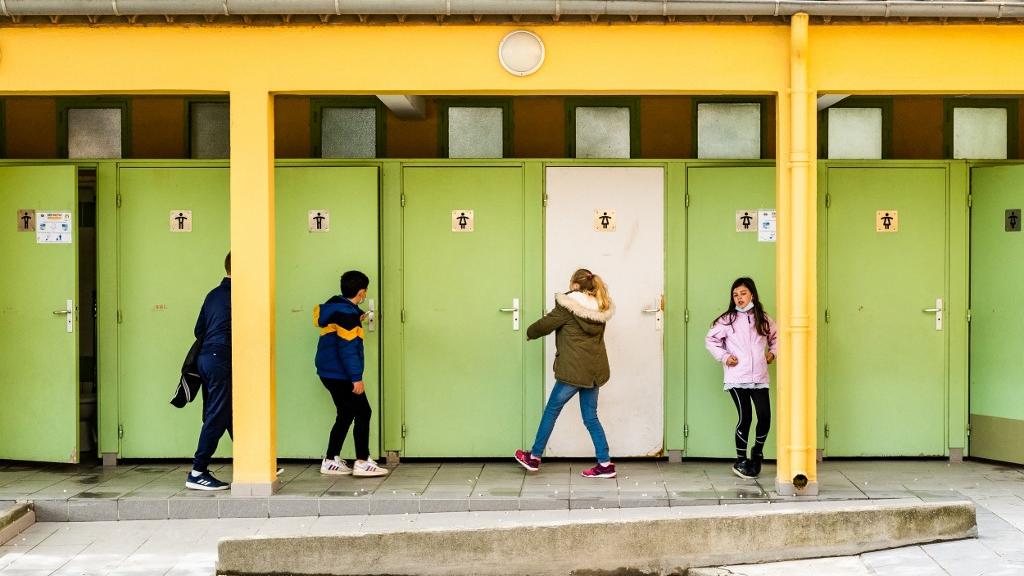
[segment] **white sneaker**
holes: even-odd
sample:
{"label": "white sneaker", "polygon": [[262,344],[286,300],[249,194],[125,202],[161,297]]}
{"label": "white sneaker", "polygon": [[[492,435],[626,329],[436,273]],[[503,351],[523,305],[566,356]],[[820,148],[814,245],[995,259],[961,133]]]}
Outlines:
{"label": "white sneaker", "polygon": [[349,475],[353,473],[352,469],[345,462],[338,457],[331,459],[324,459],[320,469],[320,473],[326,475]]}
{"label": "white sneaker", "polygon": [[378,466],[374,460],[370,459],[363,461],[356,461],[353,466],[352,473],[353,476],[362,477],[374,477],[387,475],[390,471],[388,469]]}

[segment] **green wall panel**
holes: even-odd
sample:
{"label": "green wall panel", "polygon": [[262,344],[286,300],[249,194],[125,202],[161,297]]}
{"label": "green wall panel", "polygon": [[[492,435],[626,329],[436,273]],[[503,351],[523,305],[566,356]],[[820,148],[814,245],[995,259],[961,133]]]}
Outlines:
{"label": "green wall panel", "polygon": [[[361,308],[368,310],[371,299],[379,311],[380,297],[378,203],[378,167],[279,167],[276,172],[276,320],[277,418],[278,456],[284,458],[322,458],[337,411],[317,375],[313,359],[320,335],[312,320],[313,308],[339,292],[339,277],[346,270],[357,269],[370,276],[370,287]],[[373,411],[370,433],[371,454],[379,452],[380,381],[379,372],[381,325],[378,318],[373,330],[365,323],[365,372],[366,393]],[[330,216],[330,227],[328,232],[310,232],[308,225],[309,210],[327,210]],[[354,458],[351,429],[343,445],[342,458]]]}
{"label": "green wall panel", "polygon": [[[10,219],[0,229],[0,269],[5,271],[0,287],[0,409],[0,459],[63,462],[77,462],[79,422],[78,332],[80,313],[75,311],[73,332],[68,333],[65,316],[54,314],[54,310],[64,310],[68,299],[73,299],[76,310],[81,310],[78,294],[77,168],[73,166],[50,165],[46,166],[0,166],[0,212]],[[38,244],[35,232],[20,232],[15,225],[17,210],[72,212],[72,243]]]}
{"label": "green wall panel", "polygon": [[[193,329],[204,297],[224,277],[223,260],[229,248],[229,173],[227,168],[200,167],[122,167],[118,174],[121,205],[119,209],[120,305],[122,316],[119,333],[119,411],[124,433],[121,443],[121,456],[127,458],[191,457],[195,450],[201,424],[201,399],[180,410],[167,404],[182,361],[194,338]],[[193,232],[170,232],[170,211],[192,210]],[[230,456],[230,440],[222,438],[217,457]]]}

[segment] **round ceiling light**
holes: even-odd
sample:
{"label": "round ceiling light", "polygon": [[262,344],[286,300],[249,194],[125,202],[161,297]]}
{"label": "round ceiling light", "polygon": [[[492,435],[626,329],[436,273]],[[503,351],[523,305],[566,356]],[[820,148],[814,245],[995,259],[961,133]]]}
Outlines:
{"label": "round ceiling light", "polygon": [[500,43],[498,52],[500,64],[510,73],[519,76],[525,76],[533,73],[538,70],[543,63],[545,56],[544,44],[538,36],[528,31],[518,30],[507,34]]}

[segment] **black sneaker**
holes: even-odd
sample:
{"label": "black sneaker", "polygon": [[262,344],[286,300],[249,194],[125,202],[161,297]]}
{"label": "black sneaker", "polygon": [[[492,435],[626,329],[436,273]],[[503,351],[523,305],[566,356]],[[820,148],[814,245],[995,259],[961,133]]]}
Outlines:
{"label": "black sneaker", "polygon": [[753,476],[755,478],[759,477],[762,467],[763,456],[759,455],[753,455],[751,459],[747,461],[748,470]]}
{"label": "black sneaker", "polygon": [[197,476],[193,475],[190,471],[187,475],[185,486],[189,489],[207,491],[218,491],[228,489],[230,485],[217,479],[208,471],[206,471]]}
{"label": "black sneaker", "polygon": [[749,468],[748,460],[743,459],[738,459],[731,468],[734,474],[743,479],[753,479],[756,477]]}

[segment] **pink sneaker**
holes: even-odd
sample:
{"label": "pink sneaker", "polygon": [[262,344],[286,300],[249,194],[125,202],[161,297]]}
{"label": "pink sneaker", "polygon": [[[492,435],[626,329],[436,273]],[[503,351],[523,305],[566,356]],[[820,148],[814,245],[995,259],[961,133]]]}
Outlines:
{"label": "pink sneaker", "polygon": [[530,472],[535,472],[539,470],[541,464],[541,460],[535,457],[529,452],[521,450],[517,450],[515,453],[515,460]]}
{"label": "pink sneaker", "polygon": [[615,464],[611,463],[606,466],[599,465],[581,472],[581,476],[588,478],[616,478]]}

